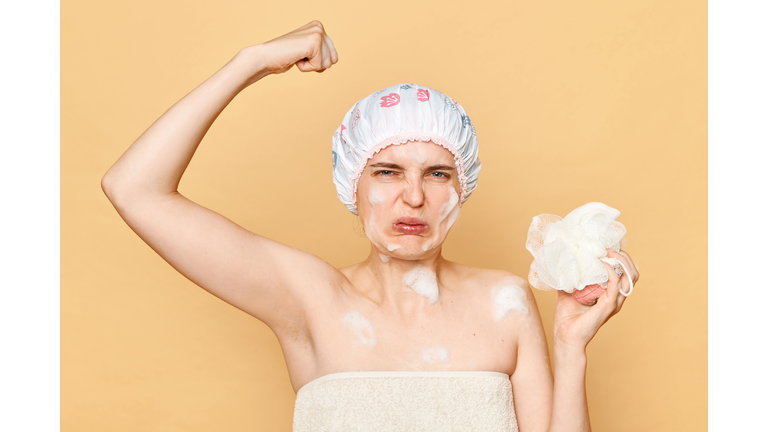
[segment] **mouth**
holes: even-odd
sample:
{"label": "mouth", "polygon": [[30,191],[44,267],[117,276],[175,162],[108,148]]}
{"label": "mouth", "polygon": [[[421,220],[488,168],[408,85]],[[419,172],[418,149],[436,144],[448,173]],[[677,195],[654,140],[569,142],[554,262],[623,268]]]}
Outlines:
{"label": "mouth", "polygon": [[393,225],[394,230],[401,234],[406,235],[421,235],[429,229],[429,226],[425,220],[419,218],[411,217],[400,217]]}

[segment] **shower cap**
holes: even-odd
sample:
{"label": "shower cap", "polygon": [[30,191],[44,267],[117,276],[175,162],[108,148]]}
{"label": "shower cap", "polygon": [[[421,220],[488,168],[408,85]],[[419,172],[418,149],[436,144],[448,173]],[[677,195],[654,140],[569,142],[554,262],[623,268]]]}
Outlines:
{"label": "shower cap", "polygon": [[346,114],[342,123],[333,135],[332,147],[333,165],[333,178],[339,198],[353,214],[357,214],[356,199],[357,183],[370,158],[386,147],[414,141],[432,142],[445,148],[453,154],[460,184],[460,203],[465,202],[476,187],[481,164],[477,154],[479,150],[475,129],[463,107],[446,95],[434,89],[414,84],[398,84],[373,93],[355,104]]}
{"label": "shower cap", "polygon": [[[529,283],[540,290],[560,290],[573,294],[576,299],[585,304],[591,304],[606,288],[609,274],[601,262],[607,262],[621,274],[623,266],[620,261],[607,257],[606,248],[619,252],[626,232],[625,226],[616,220],[621,212],[602,203],[592,202],[575,209],[564,218],[550,214],[542,214],[534,217],[528,231],[526,248],[534,257],[529,274]],[[620,292],[626,296],[630,295],[632,287],[630,279],[630,289],[628,293]]]}

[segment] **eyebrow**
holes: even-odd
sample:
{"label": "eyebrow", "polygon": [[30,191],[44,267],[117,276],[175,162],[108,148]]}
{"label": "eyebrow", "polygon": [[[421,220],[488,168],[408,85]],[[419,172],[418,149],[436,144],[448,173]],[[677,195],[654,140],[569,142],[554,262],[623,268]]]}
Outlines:
{"label": "eyebrow", "polygon": [[[369,165],[373,168],[379,168],[404,169],[399,165],[394,163],[388,162],[380,162]],[[448,170],[446,171],[455,170],[455,166],[445,165],[434,165],[429,167],[425,170],[429,171]]]}
{"label": "eyebrow", "polygon": [[447,170],[455,170],[455,168],[454,166],[446,165],[434,165],[427,168],[428,171]]}
{"label": "eyebrow", "polygon": [[403,169],[402,167],[394,163],[382,162],[381,162],[370,165],[373,168],[380,168],[378,167],[384,168]]}

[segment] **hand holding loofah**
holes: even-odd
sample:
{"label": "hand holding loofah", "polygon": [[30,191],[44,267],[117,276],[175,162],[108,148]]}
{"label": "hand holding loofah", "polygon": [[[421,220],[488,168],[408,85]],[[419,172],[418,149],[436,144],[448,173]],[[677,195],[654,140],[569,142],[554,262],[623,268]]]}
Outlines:
{"label": "hand holding loofah", "polygon": [[[608,275],[603,262],[610,264],[620,275],[626,271],[620,261],[607,257],[607,248],[619,252],[626,229],[616,218],[620,215],[619,211],[601,203],[593,202],[575,209],[564,218],[555,215],[545,214],[534,217],[528,232],[526,248],[534,257],[529,274],[529,282],[536,288],[543,290],[560,290],[572,294],[575,299],[583,304],[591,305],[596,303],[598,297],[604,293],[607,287]],[[632,290],[631,278],[629,292],[620,291],[623,295],[628,296]]]}

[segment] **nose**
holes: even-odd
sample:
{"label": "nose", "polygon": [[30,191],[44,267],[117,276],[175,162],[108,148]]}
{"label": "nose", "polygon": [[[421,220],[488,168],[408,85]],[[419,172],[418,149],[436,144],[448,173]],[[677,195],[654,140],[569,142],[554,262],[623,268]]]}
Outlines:
{"label": "nose", "polygon": [[421,207],[424,203],[425,198],[424,189],[424,182],[420,175],[412,175],[407,178],[402,198],[405,203],[411,207],[416,208]]}

